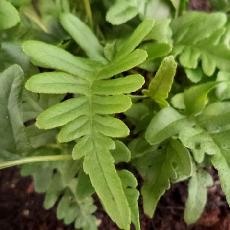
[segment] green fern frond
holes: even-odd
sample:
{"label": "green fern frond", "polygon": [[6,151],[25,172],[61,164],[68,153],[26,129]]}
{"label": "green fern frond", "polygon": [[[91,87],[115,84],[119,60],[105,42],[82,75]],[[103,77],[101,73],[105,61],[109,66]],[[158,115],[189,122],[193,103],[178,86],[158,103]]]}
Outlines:
{"label": "green fern frond", "polygon": [[[50,107],[39,115],[36,123],[39,128],[46,129],[61,127],[58,137],[59,142],[64,142],[77,141],[72,154],[74,160],[84,157],[83,166],[84,171],[89,175],[91,182],[103,204],[105,209],[113,220],[122,229],[128,229],[131,222],[131,212],[119,177],[116,171],[111,150],[115,148],[114,138],[126,137],[129,133],[128,127],[120,120],[114,117],[114,114],[123,112],[131,107],[131,99],[127,94],[138,90],[144,83],[144,78],[138,74],[131,75],[124,77],[120,74],[117,78],[111,79],[114,75],[119,74],[132,68],[142,63],[147,57],[146,51],[135,49],[141,41],[137,35],[138,31],[145,34],[149,32],[153,24],[152,21],[144,21],[131,36],[125,48],[123,45],[123,52],[120,50],[113,60],[109,62],[104,58],[98,58],[99,53],[90,52],[82,40],[91,38],[95,41],[96,38],[87,27],[84,33],[80,35],[76,32],[71,32],[74,38],[86,52],[90,56],[96,58],[97,60],[76,57],[64,50],[55,46],[36,41],[28,41],[23,44],[24,52],[31,57],[33,62],[39,66],[58,70],[58,72],[48,72],[35,75],[30,78],[26,84],[26,88],[31,91],[38,93],[74,93],[75,97]],[[68,14],[63,14],[60,21],[68,32],[74,21],[77,24],[81,23],[75,16]],[[81,24],[83,28],[87,25]]]}
{"label": "green fern frond", "polygon": [[226,28],[227,18],[224,13],[213,13],[209,14],[202,12],[189,12],[182,16],[177,18],[172,22],[172,26],[174,43],[173,53],[179,56],[180,63],[186,68],[191,69],[197,68],[200,61],[204,73],[208,76],[211,76],[217,68],[221,70],[224,70],[228,71],[229,69],[230,50],[228,46],[223,40],[223,35],[227,32]]}
{"label": "green fern frond", "polygon": [[[92,214],[95,212],[96,208],[93,203],[92,196],[88,195],[83,198],[79,197],[77,191],[80,184],[79,178],[79,174],[81,174],[81,161],[70,161],[66,162],[57,162],[53,163],[51,162],[32,164],[27,164],[21,167],[21,174],[24,176],[30,176],[32,175],[36,192],[45,193],[44,207],[48,209],[52,207],[57,203],[57,215],[58,219],[63,220],[65,224],[69,224],[74,223],[76,229],[91,230],[95,230],[97,229],[95,216]],[[40,148],[33,152],[33,155],[37,155],[41,156],[45,152],[49,152],[49,154],[60,154],[60,149],[50,148]]]}
{"label": "green fern frond", "polygon": [[[160,144],[161,143],[172,137],[179,139],[184,146],[189,149],[193,155],[194,159],[197,163],[202,163],[205,159],[209,158],[213,165],[217,169],[220,179],[222,188],[226,196],[227,202],[230,203],[230,187],[227,179],[227,175],[230,171],[229,152],[230,147],[229,142],[229,136],[230,132],[229,125],[230,120],[229,116],[230,110],[230,102],[217,102],[209,104],[200,114],[186,117],[171,107],[164,108],[154,116],[147,129],[145,135],[146,140],[152,145]],[[200,100],[199,95],[197,98],[193,98],[193,101]],[[206,95],[206,92],[202,93]]]}

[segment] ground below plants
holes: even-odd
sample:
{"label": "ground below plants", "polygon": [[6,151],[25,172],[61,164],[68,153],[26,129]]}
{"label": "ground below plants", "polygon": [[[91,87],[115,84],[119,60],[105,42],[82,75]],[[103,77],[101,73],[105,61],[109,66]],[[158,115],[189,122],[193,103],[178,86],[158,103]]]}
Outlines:
{"label": "ground below plants", "polygon": [[[74,230],[73,226],[65,226],[61,221],[57,221],[56,217],[55,208],[50,210],[44,210],[42,206],[43,199],[43,195],[35,193],[33,186],[33,183],[30,177],[20,177],[19,170],[16,168],[12,168],[0,171],[0,230]],[[208,202],[204,213],[198,222],[198,223],[192,226],[186,226],[183,220],[184,201],[185,201],[187,194],[187,187],[185,183],[181,183],[174,186],[161,199],[153,219],[148,218],[141,212],[141,222],[142,230],[224,230],[230,230],[230,209],[227,204],[223,193],[220,188],[219,181],[216,179],[214,185],[209,189]],[[103,211],[102,207],[98,204],[99,207],[96,215],[101,223],[99,227],[100,230],[118,230]],[[216,176],[216,172],[212,170],[215,180]],[[96,197],[94,202],[98,203]]]}

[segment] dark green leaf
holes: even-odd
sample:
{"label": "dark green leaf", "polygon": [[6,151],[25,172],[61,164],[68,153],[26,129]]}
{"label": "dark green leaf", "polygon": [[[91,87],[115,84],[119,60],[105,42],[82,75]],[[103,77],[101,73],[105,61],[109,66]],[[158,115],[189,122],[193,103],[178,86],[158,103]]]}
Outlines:
{"label": "dark green leaf", "polygon": [[2,137],[0,141],[1,154],[7,153],[21,153],[26,151],[29,147],[29,143],[25,132],[25,128],[23,123],[22,104],[22,89],[24,80],[23,73],[22,69],[17,65],[13,65],[0,74],[0,105],[1,109],[0,118],[1,129],[0,130],[0,134]]}

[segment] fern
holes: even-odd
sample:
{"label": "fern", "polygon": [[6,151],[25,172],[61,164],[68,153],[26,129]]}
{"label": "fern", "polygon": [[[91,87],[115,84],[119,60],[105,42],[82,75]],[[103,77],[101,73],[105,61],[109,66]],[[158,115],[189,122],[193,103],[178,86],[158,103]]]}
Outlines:
{"label": "fern", "polygon": [[26,82],[26,88],[31,91],[38,93],[75,93],[74,98],[66,100],[49,108],[38,116],[36,123],[39,128],[46,129],[61,127],[57,138],[60,143],[76,141],[72,154],[74,160],[84,158],[83,163],[83,169],[89,175],[91,182],[103,204],[105,209],[113,220],[122,229],[128,229],[131,222],[131,214],[129,204],[120,179],[116,171],[114,164],[114,159],[111,154],[111,150],[115,148],[115,143],[113,139],[127,136],[130,133],[128,127],[120,120],[114,117],[114,114],[126,111],[131,105],[131,100],[129,96],[125,95],[135,91],[143,85],[144,81],[143,77],[138,74],[131,75],[124,77],[120,76],[114,79],[110,79],[115,75],[128,70],[143,62],[147,56],[146,51],[135,49],[141,41],[137,33],[138,31],[142,32],[141,37],[149,32],[153,25],[152,21],[144,21],[136,30],[124,44],[128,43],[128,46],[123,45],[122,49],[118,50],[117,54],[113,60],[109,62],[97,52],[89,52],[88,46],[84,46],[84,40],[92,39],[98,44],[95,37],[86,25],[73,15],[67,14],[62,14],[61,21],[66,31],[73,30],[73,25],[80,25],[84,33],[72,32],[73,37],[86,52],[90,56],[96,59],[95,60],[84,58],[76,57],[64,50],[55,46],[36,41],[28,41],[23,44],[24,51],[32,60],[38,66],[60,70],[57,72],[47,72],[34,75]]}
{"label": "fern", "polygon": [[[93,200],[89,195],[82,198],[78,193],[78,189],[81,185],[80,179],[81,169],[81,161],[71,161],[67,162],[52,163],[50,162],[44,163],[39,163],[35,165],[27,165],[23,166],[20,173],[24,176],[32,175],[36,191],[41,193],[45,193],[44,207],[48,209],[52,207],[57,203],[57,215],[58,219],[63,219],[65,224],[70,224],[74,221],[75,228],[78,229],[92,230],[97,229],[96,222],[96,218],[92,215],[96,208],[93,204]],[[41,156],[45,152],[49,152],[50,155],[55,154],[60,154],[60,150],[53,148],[46,148],[42,147],[33,152],[34,157],[35,155]]]}
{"label": "fern", "polygon": [[0,30],[3,30],[8,29],[14,26],[20,22],[20,17],[18,12],[14,6],[8,1],[6,0],[2,0],[0,3]]}
{"label": "fern", "polygon": [[223,36],[227,31],[226,25],[227,19],[226,15],[222,13],[214,13],[210,14],[197,12],[189,12],[182,16],[177,18],[172,22],[173,38],[174,44],[173,53],[179,57],[180,62],[185,68],[192,69],[196,69],[201,61],[202,68],[204,72],[207,76],[211,76],[217,68],[221,70],[229,71],[229,65],[230,51],[228,45],[223,37]]}
{"label": "fern", "polygon": [[141,150],[145,149],[144,155],[138,156],[133,160],[133,164],[138,170],[144,181],[141,192],[143,199],[144,212],[150,217],[152,217],[154,213],[158,203],[161,197],[170,186],[171,182],[176,182],[184,180],[191,176],[192,172],[192,161],[188,151],[181,143],[175,140],[170,141],[162,147],[158,149],[157,148],[153,149],[149,145],[147,149],[140,145],[142,143],[143,145],[143,140],[140,139],[140,142],[130,149],[140,148]]}
{"label": "fern", "polygon": [[[218,171],[220,177],[222,189],[225,193],[229,204],[229,194],[230,189],[229,184],[226,179],[227,175],[230,171],[228,155],[230,147],[228,142],[229,130],[229,102],[218,102],[210,104],[199,114],[187,117],[181,114],[171,107],[165,108],[155,115],[146,131],[146,140],[152,145],[160,144],[161,143],[172,137],[179,139],[186,148],[190,149],[196,162],[199,163],[203,162],[208,157],[211,161],[213,165]],[[193,101],[196,102],[196,100],[193,96]],[[197,101],[201,98],[197,97]],[[168,185],[164,187],[168,189]]]}
{"label": "fern", "polygon": [[149,85],[149,89],[144,91],[144,93],[163,107],[163,106],[167,106],[168,104],[166,100],[171,89],[175,74],[176,74],[176,70],[177,64],[172,56],[171,56],[164,58],[155,76],[151,81]]}
{"label": "fern", "polygon": [[[196,168],[196,164],[204,164],[209,160],[218,171],[223,189],[229,204],[229,185],[226,179],[230,169],[228,155],[230,147],[228,142],[229,130],[229,102],[219,102],[213,103],[216,99],[215,95],[209,94],[212,89],[217,88],[222,84],[229,84],[226,78],[222,81],[212,81],[194,86],[187,89],[180,94],[180,101],[176,101],[181,111],[179,112],[170,106],[163,109],[154,115],[147,128],[145,134],[145,139],[141,136],[137,139],[131,142],[130,147],[132,154],[132,164],[136,167],[143,178],[144,182],[141,190],[143,198],[144,210],[147,215],[152,216],[159,200],[166,190],[170,188],[170,184],[187,178],[191,176],[189,197],[186,205],[185,214],[185,219],[187,223],[193,223],[197,221],[204,207],[207,197],[207,187],[212,185],[210,175],[205,172],[201,172]],[[203,199],[194,202],[194,194],[201,192]],[[208,105],[209,97],[214,101]],[[202,187],[196,183],[203,183]],[[206,183],[201,182],[207,179]],[[193,158],[189,155],[192,153]],[[191,150],[188,153],[187,149]]]}
{"label": "fern", "polygon": [[29,150],[29,142],[26,134],[25,129],[23,122],[22,111],[22,105],[21,103],[23,86],[24,76],[22,69],[17,65],[12,65],[0,74],[0,88],[1,86],[0,95],[0,106],[1,110],[0,119],[1,124],[0,135],[6,137],[0,140],[1,150],[1,159],[16,159],[19,157],[25,156],[25,152]]}
{"label": "fern", "polygon": [[138,191],[136,188],[137,186],[137,181],[134,175],[128,171],[126,170],[122,170],[120,171],[119,172],[119,176],[122,182],[122,185],[125,193],[127,197],[128,202],[130,207],[131,213],[131,218],[132,222],[134,225],[136,230],[140,230],[139,212],[138,205],[139,192]]}

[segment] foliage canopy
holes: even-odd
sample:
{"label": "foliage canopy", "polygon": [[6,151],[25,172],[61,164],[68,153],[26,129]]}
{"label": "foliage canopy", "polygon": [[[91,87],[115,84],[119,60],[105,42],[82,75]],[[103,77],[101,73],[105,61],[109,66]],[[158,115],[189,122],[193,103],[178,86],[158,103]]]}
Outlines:
{"label": "foliage canopy", "polygon": [[[20,165],[21,175],[33,175],[36,192],[45,193],[44,207],[48,209],[57,204],[57,217],[64,220],[65,224],[73,223],[76,229],[94,230],[98,228],[98,222],[94,214],[96,207],[92,196],[95,192],[107,213],[120,229],[130,230],[131,223],[140,230],[138,199],[142,195],[144,211],[149,217],[153,216],[160,198],[172,184],[188,180],[188,198],[185,205],[184,217],[187,224],[192,224],[200,217],[207,201],[207,190],[213,183],[209,170],[213,166],[218,172],[222,188],[230,205],[230,185],[228,178],[230,172],[229,145],[230,123],[230,61],[228,8],[224,1],[210,1],[216,12],[209,13],[189,11],[187,1],[135,0],[124,1],[118,0],[114,2],[94,0],[78,4],[71,0],[48,1],[38,0],[35,5],[29,0],[14,1],[2,0],[0,4],[0,133],[3,138],[0,139],[0,168]],[[131,169],[136,169],[143,180],[143,184],[139,192],[136,171]]]}

